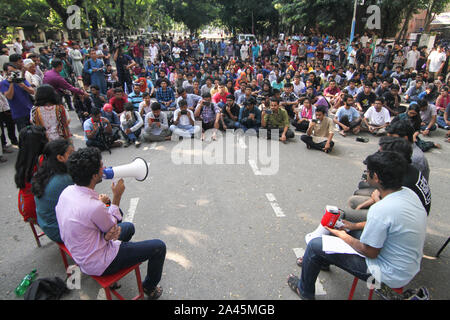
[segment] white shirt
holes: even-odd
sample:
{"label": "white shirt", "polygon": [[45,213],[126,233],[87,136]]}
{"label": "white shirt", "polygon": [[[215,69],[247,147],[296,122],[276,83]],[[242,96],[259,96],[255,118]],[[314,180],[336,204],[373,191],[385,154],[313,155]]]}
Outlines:
{"label": "white shirt", "polygon": [[384,107],[382,107],[381,111],[377,112],[374,106],[371,106],[366,112],[364,115],[364,118],[368,119],[368,123],[372,125],[379,126],[381,126],[389,122],[390,122],[390,115],[388,110]]}
{"label": "white shirt", "polygon": [[305,85],[303,81],[300,81],[298,85],[295,84],[295,82],[293,82],[293,89],[294,93],[298,96],[300,96],[301,92],[305,87]]}
{"label": "white shirt", "polygon": [[439,52],[435,50],[429,55],[428,60],[430,60],[429,71],[430,72],[438,72],[442,63],[445,62],[446,58],[446,54],[443,52],[439,53]]}
{"label": "white shirt", "polygon": [[[184,115],[181,115],[179,121],[178,126],[180,125],[184,126],[191,125],[190,120],[189,122],[189,117],[193,120],[191,121],[195,121],[194,114],[192,111],[192,110],[187,109],[188,114]],[[178,114],[182,111],[179,108],[175,110],[174,113],[173,117],[174,121],[178,118]]]}
{"label": "white shirt", "polygon": [[411,50],[407,53],[406,57],[407,61],[405,67],[406,68],[411,68],[411,67],[415,69],[416,67],[417,62],[420,56],[420,54],[418,50]]}
{"label": "white shirt", "polygon": [[20,44],[22,43],[16,42],[13,45],[13,49],[15,52],[16,53],[21,55],[22,54],[23,46]]}
{"label": "white shirt", "polygon": [[172,51],[174,58],[178,58],[176,59],[180,58],[180,54],[181,50],[179,47],[174,47],[172,50]]}

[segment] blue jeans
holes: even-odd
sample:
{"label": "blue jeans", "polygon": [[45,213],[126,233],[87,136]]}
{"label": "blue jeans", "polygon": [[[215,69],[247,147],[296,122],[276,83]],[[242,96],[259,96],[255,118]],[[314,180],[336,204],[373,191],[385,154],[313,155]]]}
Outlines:
{"label": "blue jeans", "polygon": [[[435,131],[437,128],[436,124],[435,124],[429,129],[430,133],[431,131]],[[426,130],[428,125],[424,125],[426,126],[421,126],[421,130],[424,131],[422,130]]]}
{"label": "blue jeans", "polygon": [[[147,273],[143,282],[143,287],[149,291],[153,290],[161,280],[162,272],[166,254],[166,246],[163,241],[155,239],[156,240],[148,240],[137,242],[122,242],[116,257],[104,272],[102,275],[110,275],[116,273],[121,270],[141,262],[147,261]],[[120,237],[122,237],[123,229],[122,231]],[[119,225],[123,228],[122,224]]]}
{"label": "blue jeans", "polygon": [[311,240],[308,244],[305,253],[303,257],[301,277],[300,278],[297,286],[301,293],[305,298],[312,299],[315,297],[315,283],[320,272],[322,266],[327,266],[332,264],[346,271],[362,280],[366,281],[370,277],[370,273],[368,273],[367,266],[365,258],[355,254],[326,254],[322,249],[322,238],[320,237]]}
{"label": "blue jeans", "polygon": [[447,130],[450,129],[450,125],[449,127],[445,121],[444,116],[438,116],[437,119],[437,123],[440,128],[447,129]]}

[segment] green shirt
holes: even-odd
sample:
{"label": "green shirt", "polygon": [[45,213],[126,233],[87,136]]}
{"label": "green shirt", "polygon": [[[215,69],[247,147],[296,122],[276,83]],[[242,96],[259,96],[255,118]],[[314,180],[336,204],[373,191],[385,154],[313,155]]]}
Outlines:
{"label": "green shirt", "polygon": [[284,128],[289,125],[289,117],[286,110],[280,107],[277,113],[267,114],[265,114],[264,119],[267,128]]}

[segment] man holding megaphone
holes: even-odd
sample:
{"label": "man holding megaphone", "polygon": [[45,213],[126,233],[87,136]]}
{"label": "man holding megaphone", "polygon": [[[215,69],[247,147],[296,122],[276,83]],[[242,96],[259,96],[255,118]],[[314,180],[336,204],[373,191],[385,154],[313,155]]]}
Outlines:
{"label": "man holding megaphone", "polygon": [[143,283],[143,288],[149,299],[158,299],[162,293],[162,288],[158,286],[162,273],[166,252],[165,243],[160,240],[149,240],[137,242],[128,242],[134,234],[134,226],[130,223],[121,223],[122,217],[119,207],[121,198],[125,190],[124,180],[120,179],[117,183],[113,183],[111,188],[113,195],[112,202],[106,195],[100,195],[94,190],[96,185],[103,180],[103,164],[100,151],[96,148],[84,148],[72,153],[67,162],[68,171],[75,185],[67,187],[61,194],[56,208],[56,212],[61,238],[74,260],[80,267],[83,272],[89,275],[99,276],[110,275],[140,262],[148,261],[147,268],[147,274]]}

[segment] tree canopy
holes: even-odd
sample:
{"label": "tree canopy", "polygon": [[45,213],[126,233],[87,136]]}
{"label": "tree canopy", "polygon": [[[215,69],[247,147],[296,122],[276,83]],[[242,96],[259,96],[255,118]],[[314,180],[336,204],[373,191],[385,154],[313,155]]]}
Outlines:
{"label": "tree canopy", "polygon": [[[20,26],[37,27],[44,30],[66,28],[66,22],[68,18],[67,7],[74,4],[81,8],[82,24],[81,29],[87,30],[86,8],[88,12],[91,27],[95,31],[101,27],[107,27],[119,30],[134,30],[151,26],[154,30],[167,31],[174,22],[182,24],[193,33],[210,24],[219,25],[234,33],[254,33],[259,36],[275,35],[281,32],[288,33],[310,32],[312,30],[322,33],[330,33],[340,37],[347,37],[350,32],[354,0],[188,0],[14,0],[0,0],[0,27],[3,31],[8,27]],[[376,4],[380,6],[382,28],[378,32],[381,37],[392,37],[400,31],[399,37],[405,34],[408,23],[413,15],[424,9],[426,13],[424,30],[428,30],[431,22],[437,14],[443,12],[450,2],[450,0],[366,0],[363,5],[358,5],[357,16],[357,33],[365,32],[365,22],[368,17],[366,10],[369,5]]]}

